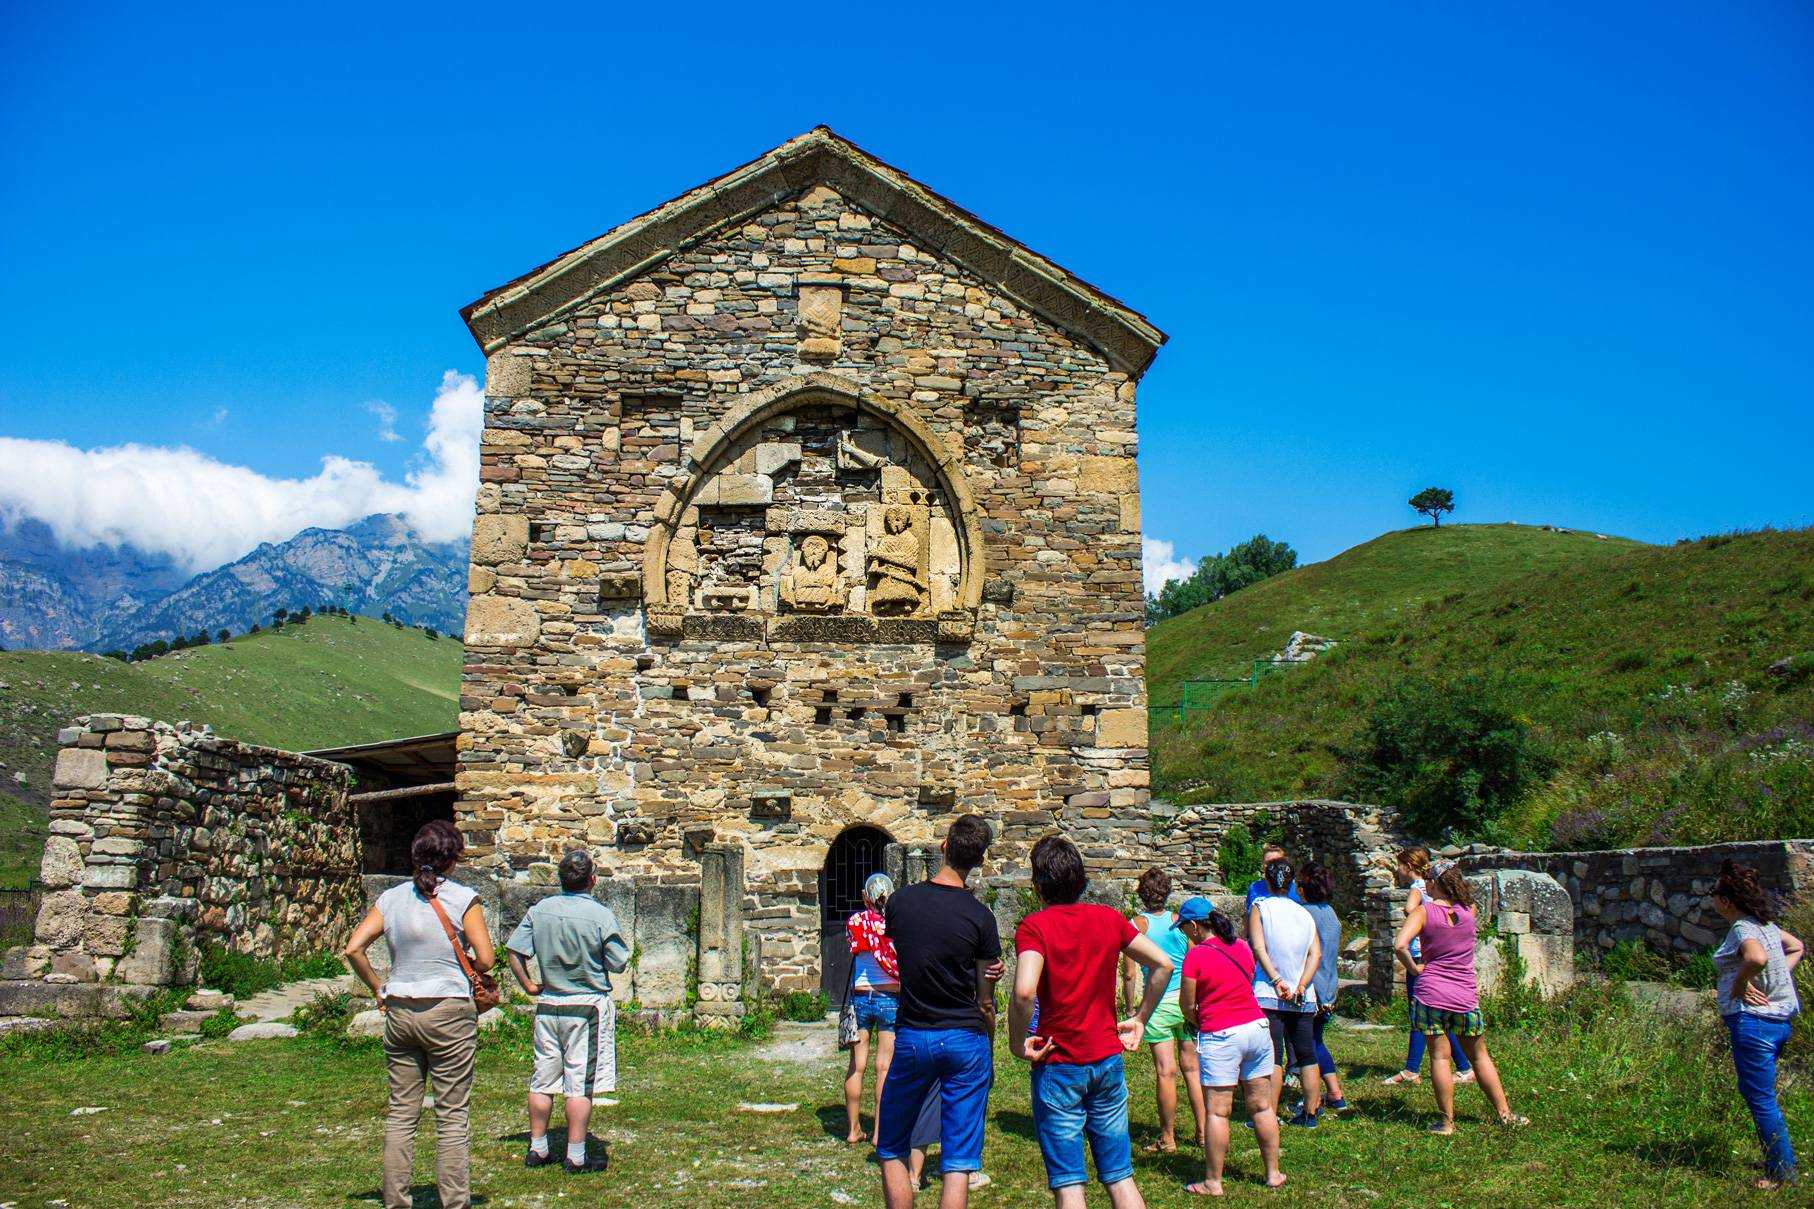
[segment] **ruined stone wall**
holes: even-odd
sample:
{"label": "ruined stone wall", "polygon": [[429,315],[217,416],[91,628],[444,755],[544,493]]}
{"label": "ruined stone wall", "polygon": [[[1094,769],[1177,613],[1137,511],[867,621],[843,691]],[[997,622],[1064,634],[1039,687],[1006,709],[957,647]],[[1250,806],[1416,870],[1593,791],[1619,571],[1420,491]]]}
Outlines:
{"label": "ruined stone wall", "polygon": [[234,742],[199,729],[119,715],[92,715],[61,731],[49,830],[40,876],[46,888],[36,923],[36,944],[12,958],[9,975],[44,976],[66,984],[108,982],[167,985],[190,979],[198,946],[214,943],[268,958],[341,945],[361,912],[357,821],[346,797],[352,775],[344,767],[304,756]]}
{"label": "ruined stone wall", "polygon": [[1687,958],[1719,943],[1728,928],[1708,900],[1723,860],[1730,859],[1758,868],[1764,888],[1792,902],[1814,893],[1814,840],[1779,840],[1690,847],[1667,847],[1578,852],[1492,852],[1466,856],[1460,861],[1469,871],[1523,867],[1544,872],[1565,886],[1575,906],[1574,925],[1577,942],[1588,951],[1602,953],[1621,941],[1641,941],[1657,953]]}
{"label": "ruined stone wall", "polygon": [[1061,825],[1103,874],[1138,871],[1149,825],[1134,384],[1096,352],[827,188],[816,187],[569,311],[490,358],[463,687],[458,817],[476,861],[506,876],[527,876],[573,842],[590,843],[619,875],[694,883],[703,844],[740,844],[763,961],[799,984],[817,967],[816,879],[830,841],[849,824],[872,823],[903,844],[935,843],[953,810],[978,811],[998,822],[997,867],[1012,867],[1039,834]]}
{"label": "ruined stone wall", "polygon": [[[1316,799],[1308,800],[1155,808],[1162,821],[1156,823],[1154,847],[1166,868],[1198,885],[1218,880],[1217,855],[1230,827],[1244,825],[1256,841],[1276,832],[1294,863],[1316,860],[1330,867],[1335,877],[1335,904],[1342,913],[1362,912],[1369,894],[1391,886],[1394,853],[1407,842],[1395,811],[1379,806]],[[1231,891],[1243,892],[1246,886],[1234,886]]]}

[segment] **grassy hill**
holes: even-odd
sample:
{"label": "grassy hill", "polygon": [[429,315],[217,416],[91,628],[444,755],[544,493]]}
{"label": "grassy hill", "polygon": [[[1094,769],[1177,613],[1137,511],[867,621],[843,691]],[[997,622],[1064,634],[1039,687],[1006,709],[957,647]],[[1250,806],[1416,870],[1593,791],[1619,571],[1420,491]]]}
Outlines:
{"label": "grassy hill", "polygon": [[295,750],[386,739],[454,728],[462,649],[457,639],[430,639],[419,630],[395,628],[375,620],[316,616],[305,623],[132,664],[76,652],[0,652],[0,822],[0,886],[19,884],[35,870],[55,753],[55,732],[73,716],[99,712],[140,713],[160,720],[205,722],[228,737]]}
{"label": "grassy hill", "polygon": [[1341,645],[1310,665],[1263,678],[1180,725],[1155,712],[1154,755],[1159,792],[1189,801],[1252,800],[1343,791],[1343,752],[1352,748],[1375,704],[1398,681],[1413,678],[1444,684],[1481,676],[1516,707],[1555,769],[1508,814],[1502,839],[1542,846],[1601,846],[1814,834],[1814,530],[1723,536],[1666,548],[1514,526],[1457,526],[1392,533],[1328,561],[1275,578],[1149,630],[1149,679],[1154,703],[1174,702],[1186,677],[1237,674],[1300,628],[1340,639]]}

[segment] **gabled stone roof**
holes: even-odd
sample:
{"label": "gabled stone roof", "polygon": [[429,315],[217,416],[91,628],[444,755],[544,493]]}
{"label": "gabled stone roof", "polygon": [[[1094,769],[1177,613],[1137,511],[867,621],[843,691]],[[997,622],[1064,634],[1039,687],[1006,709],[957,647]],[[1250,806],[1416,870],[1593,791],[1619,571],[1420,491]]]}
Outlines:
{"label": "gabled stone roof", "polygon": [[1167,337],[1145,317],[821,125],[778,146],[762,156],[613,229],[481,297],[460,311],[482,349],[489,353],[601,291],[625,283],[714,232],[742,222],[816,185],[828,186],[869,213],[910,233],[923,248],[951,259],[992,284],[1026,308],[1095,348],[1117,369],[1139,377]]}

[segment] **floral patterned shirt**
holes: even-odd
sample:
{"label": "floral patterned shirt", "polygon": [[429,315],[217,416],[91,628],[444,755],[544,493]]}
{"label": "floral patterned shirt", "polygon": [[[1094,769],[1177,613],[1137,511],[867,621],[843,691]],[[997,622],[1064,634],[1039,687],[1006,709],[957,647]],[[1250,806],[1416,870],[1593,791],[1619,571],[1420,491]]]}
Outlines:
{"label": "floral patterned shirt", "polygon": [[872,955],[883,972],[892,980],[899,980],[899,968],[894,944],[886,935],[886,927],[882,914],[873,910],[865,909],[850,916],[847,922],[847,933],[851,953],[855,955],[867,953]]}

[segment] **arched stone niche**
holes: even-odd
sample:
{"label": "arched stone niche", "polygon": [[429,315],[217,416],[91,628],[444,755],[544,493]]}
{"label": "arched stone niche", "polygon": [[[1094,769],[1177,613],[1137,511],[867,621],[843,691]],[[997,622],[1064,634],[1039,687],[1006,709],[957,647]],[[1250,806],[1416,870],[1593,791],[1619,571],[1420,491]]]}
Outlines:
{"label": "arched stone niche", "polygon": [[969,639],[982,584],[981,525],[960,464],[912,410],[901,403],[861,394],[833,374],[816,372],[754,395],[694,442],[686,473],[659,501],[644,561],[644,596],[652,633],[680,634],[688,616],[719,620],[718,632],[730,637],[761,624],[771,637],[857,641],[912,640],[922,635],[949,642]]}

